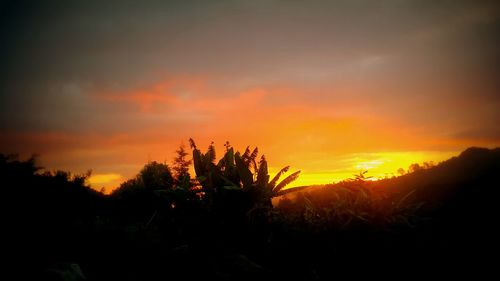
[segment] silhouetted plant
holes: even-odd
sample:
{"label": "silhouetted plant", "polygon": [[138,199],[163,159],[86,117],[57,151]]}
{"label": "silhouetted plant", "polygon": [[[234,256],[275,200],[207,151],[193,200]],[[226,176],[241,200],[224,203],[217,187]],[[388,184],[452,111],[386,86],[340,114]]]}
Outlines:
{"label": "silhouetted plant", "polygon": [[289,166],[282,168],[271,181],[268,172],[268,166],[266,158],[262,156],[257,164],[258,149],[251,150],[248,146],[244,153],[237,152],[226,142],[226,151],[223,157],[215,164],[216,157],[214,144],[212,142],[209,146],[206,153],[202,153],[197,147],[194,141],[190,139],[190,144],[193,151],[193,161],[197,179],[200,183],[209,201],[213,201],[214,197],[227,191],[243,192],[248,195],[250,208],[261,207],[272,207],[271,198],[302,189],[303,187],[292,188],[284,190],[286,186],[298,178],[300,171],[294,172],[283,180],[279,181],[280,177],[289,170]]}
{"label": "silhouetted plant", "polygon": [[[317,187],[288,195],[276,208],[270,209],[269,197],[286,193],[285,186],[295,179],[297,175],[278,181],[289,168],[285,167],[274,177],[269,177],[266,158],[257,158],[258,150],[249,148],[240,155],[227,142],[224,156],[217,163],[213,143],[206,153],[198,153],[200,190],[178,181],[174,186],[172,177],[165,176],[166,165],[148,163],[135,178],[126,182],[110,197],[89,188],[86,180],[89,174],[77,175],[62,171],[42,172],[33,158],[20,162],[16,157],[0,155],[0,175],[5,193],[6,216],[4,227],[8,242],[16,252],[34,261],[20,264],[23,271],[40,270],[50,273],[72,263],[80,264],[82,272],[89,280],[124,279],[131,280],[198,279],[230,276],[234,270],[243,278],[228,278],[238,280],[248,277],[251,265],[270,277],[329,280],[349,263],[355,269],[379,261],[382,267],[397,261],[427,261],[432,254],[443,260],[481,257],[482,249],[489,249],[496,241],[494,221],[497,213],[496,194],[497,172],[499,168],[500,150],[470,148],[459,156],[433,167],[424,164],[421,171],[394,178],[372,181],[363,172],[348,180],[332,185]],[[196,265],[199,270],[192,271],[192,263],[197,260],[208,261]],[[198,198],[198,192],[209,191],[210,186],[213,193]],[[311,271],[318,274],[308,278]],[[44,278],[21,278],[28,280]]]}
{"label": "silhouetted plant", "polygon": [[36,155],[32,155],[29,159],[20,162],[18,154],[10,154],[8,155],[0,154],[0,169],[2,176],[23,175],[28,177],[33,175],[37,172],[43,168],[36,166]]}
{"label": "silhouetted plant", "polygon": [[146,164],[140,171],[135,178],[129,180],[121,184],[119,188],[112,192],[111,196],[116,202],[119,212],[123,214],[128,214],[124,217],[130,218],[135,221],[145,224],[155,216],[158,211],[167,208],[171,203],[166,204],[165,201],[158,196],[158,191],[162,191],[173,190],[174,186],[174,181],[169,167],[166,164],[153,161]]}
{"label": "silhouetted plant", "polygon": [[173,187],[174,179],[168,165],[154,161],[152,161],[145,165],[138,175],[137,180],[139,182],[146,188],[151,189],[165,189]]}
{"label": "silhouetted plant", "polygon": [[188,153],[185,148],[184,144],[181,144],[179,148],[176,151],[176,155],[173,161],[172,169],[174,172],[174,183],[178,186],[184,188],[190,188],[190,181],[191,177],[189,173],[189,167],[192,163],[192,160],[187,159]]}
{"label": "silhouetted plant", "polygon": [[308,192],[300,193],[293,201],[287,198],[282,199],[279,203],[278,207],[288,213],[293,214],[313,228],[327,228],[342,229],[351,228],[355,225],[366,225],[384,227],[388,225],[404,224],[411,226],[420,219],[416,214],[418,210],[422,207],[422,203],[410,203],[408,199],[413,193],[412,191],[396,201],[392,201],[387,198],[383,191],[376,191],[369,180],[371,177],[366,176],[367,171],[363,171],[346,180],[332,186],[328,186]]}

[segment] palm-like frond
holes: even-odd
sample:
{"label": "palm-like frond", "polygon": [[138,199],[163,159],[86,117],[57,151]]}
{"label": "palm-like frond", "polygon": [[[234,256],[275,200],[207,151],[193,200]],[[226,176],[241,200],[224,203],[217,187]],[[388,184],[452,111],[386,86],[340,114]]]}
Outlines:
{"label": "palm-like frond", "polygon": [[281,196],[286,194],[303,190],[308,188],[311,186],[297,186],[299,187],[294,187],[282,190],[281,190],[272,195],[274,196]]}
{"label": "palm-like frond", "polygon": [[251,161],[255,161],[256,157],[257,159],[258,152],[258,148],[256,147],[250,155],[249,158]]}
{"label": "palm-like frond", "polygon": [[241,157],[245,165],[246,165],[249,169],[252,165],[254,169],[256,173],[257,171],[257,166],[256,159],[258,154],[258,150],[257,146],[251,153],[250,147],[247,147],[244,153]]}
{"label": "palm-like frond", "polygon": [[202,160],[202,155],[200,151],[200,150],[196,149],[193,149],[193,162],[196,175],[203,175],[204,173],[203,165]]}
{"label": "palm-like frond", "polygon": [[216,166],[218,170],[225,170],[226,164],[225,157],[221,158],[218,162]]}
{"label": "palm-like frond", "polygon": [[228,149],[224,157],[226,162],[226,167],[231,167],[235,165],[234,154],[234,150],[232,147]]}
{"label": "palm-like frond", "polygon": [[261,159],[259,162],[259,166],[257,175],[257,179],[256,181],[257,185],[261,187],[265,187],[269,180],[268,170],[267,163],[266,158],[265,160],[264,154],[261,158]]}
{"label": "palm-like frond", "polygon": [[259,166],[255,160],[252,160],[252,167],[254,171],[254,174],[257,175],[258,175],[259,167]]}
{"label": "palm-like frond", "polygon": [[297,179],[300,173],[300,171],[296,171],[298,172],[295,172],[290,175],[278,184],[273,190],[274,193],[278,192],[282,189],[287,185]]}
{"label": "palm-like frond", "polygon": [[214,163],[216,159],[216,155],[214,143],[213,142],[209,145],[207,153],[208,156],[208,160],[212,163]]}
{"label": "palm-like frond", "polygon": [[246,146],[248,147],[246,148],[244,153],[241,155],[241,159],[244,160],[248,159],[250,155],[251,151],[250,153],[250,146]]}
{"label": "palm-like frond", "polygon": [[197,149],[196,145],[193,139],[191,138],[190,137],[189,141],[191,149]]}
{"label": "palm-like frond", "polygon": [[190,138],[189,142],[193,152],[193,162],[197,178],[202,186],[202,190],[212,203],[211,196],[215,196],[217,190],[220,189],[248,191],[252,191],[256,187],[258,192],[253,195],[256,205],[266,201],[271,205],[271,197],[278,196],[303,189],[306,187],[294,187],[289,189],[283,190],[287,185],[297,179],[300,171],[293,173],[277,184],[281,176],[289,170],[289,165],[283,168],[269,181],[268,163],[264,155],[257,163],[258,147],[252,150],[248,146],[243,154],[236,152],[227,142],[225,146],[226,150],[224,156],[217,162],[215,162],[216,158],[215,147],[212,141],[206,153],[202,153],[196,146],[194,141]]}
{"label": "palm-like frond", "polygon": [[281,175],[285,173],[289,170],[290,166],[286,166],[280,170],[269,183],[268,186],[272,189],[274,189],[275,186],[277,181],[278,181]]}
{"label": "palm-like frond", "polygon": [[238,170],[238,172],[244,188],[249,188],[253,183],[253,176],[251,172],[245,164],[241,157],[238,151],[235,155],[235,163]]}

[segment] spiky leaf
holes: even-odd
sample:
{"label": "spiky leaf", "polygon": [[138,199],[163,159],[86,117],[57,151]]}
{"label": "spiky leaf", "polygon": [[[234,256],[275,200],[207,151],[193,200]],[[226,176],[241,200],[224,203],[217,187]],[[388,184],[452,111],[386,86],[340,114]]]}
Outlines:
{"label": "spiky leaf", "polygon": [[196,145],[193,139],[191,138],[189,139],[190,147],[193,149],[197,149]]}
{"label": "spiky leaf", "polygon": [[209,163],[214,163],[216,159],[216,155],[214,143],[213,142],[209,145],[207,153],[208,158],[207,160],[211,162]]}
{"label": "spiky leaf", "polygon": [[281,175],[285,173],[289,170],[290,166],[285,166],[287,167],[282,168],[274,177],[269,183],[269,185],[270,189],[274,189],[275,186]]}
{"label": "spiky leaf", "polygon": [[282,189],[287,185],[297,179],[300,173],[300,171],[296,171],[298,172],[295,172],[290,175],[278,184],[273,190],[274,193],[278,192]]}
{"label": "spiky leaf", "polygon": [[259,165],[257,177],[257,181],[256,182],[259,187],[265,187],[267,184],[269,180],[267,162],[264,156],[262,156],[260,162],[259,160]]}
{"label": "spiky leaf", "polygon": [[249,156],[248,160],[254,162],[255,162],[256,159],[258,154],[258,149],[257,146]]}
{"label": "spiky leaf", "polygon": [[202,155],[199,149],[193,149],[193,161],[195,172],[197,176],[203,176],[203,170]]}
{"label": "spiky leaf", "polygon": [[251,172],[245,164],[241,158],[239,153],[235,153],[235,163],[238,170],[238,173],[243,184],[244,189],[245,188],[250,188],[253,183],[253,176]]}
{"label": "spiky leaf", "polygon": [[273,194],[273,197],[281,196],[286,194],[303,190],[308,188],[311,186],[297,186],[299,187],[294,187],[283,190],[280,190],[280,191]]}
{"label": "spiky leaf", "polygon": [[217,166],[216,164],[218,170],[221,170],[225,169],[226,164],[225,157],[221,158],[217,164]]}
{"label": "spiky leaf", "polygon": [[224,158],[226,162],[226,167],[233,167],[235,165],[234,154],[234,150],[232,147],[228,149],[224,157]]}
{"label": "spiky leaf", "polygon": [[251,151],[250,153],[250,148],[248,145],[246,149],[245,150],[245,151],[241,157],[242,160],[245,160],[249,158]]}

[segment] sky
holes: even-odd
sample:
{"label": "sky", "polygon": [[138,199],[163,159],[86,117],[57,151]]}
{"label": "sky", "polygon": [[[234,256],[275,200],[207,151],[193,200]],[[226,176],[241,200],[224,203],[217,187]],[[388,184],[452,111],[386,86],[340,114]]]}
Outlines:
{"label": "sky", "polygon": [[238,150],[256,146],[267,157],[272,173],[287,165],[302,172],[296,185],[328,183],[340,180],[365,169],[374,177],[389,175],[416,162],[444,160],[471,146],[500,147],[500,4],[496,1],[223,1],[184,1],[3,1],[0,6],[0,153],[18,153],[25,158],[35,152],[46,169],[61,169],[82,173],[92,168],[91,186],[110,190],[132,177],[149,161],[171,162],[176,149],[192,137],[200,147],[207,147],[213,140],[220,155],[227,140]]}

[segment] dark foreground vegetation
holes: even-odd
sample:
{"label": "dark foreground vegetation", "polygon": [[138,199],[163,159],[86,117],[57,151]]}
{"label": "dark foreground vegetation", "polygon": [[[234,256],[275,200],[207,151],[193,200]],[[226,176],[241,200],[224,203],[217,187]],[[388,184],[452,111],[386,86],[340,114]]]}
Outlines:
{"label": "dark foreground vegetation", "polygon": [[110,195],[105,195],[86,186],[87,175],[73,175],[63,172],[45,172],[37,166],[34,159],[21,161],[12,156],[0,156],[0,173],[4,194],[2,198],[5,218],[2,229],[7,250],[4,254],[13,273],[9,280],[198,280],[332,280],[344,277],[370,276],[407,278],[422,274],[430,278],[438,274],[455,275],[467,272],[478,276],[495,271],[498,221],[498,177],[500,169],[500,149],[469,148],[457,157],[426,169],[418,169],[403,176],[374,182],[367,181],[364,174],[337,184],[320,187],[285,189],[298,175],[298,171],[286,177],[287,166],[275,177],[268,176],[266,159],[257,157],[257,150],[236,153],[228,143],[224,155],[217,161],[213,145],[204,153],[191,141],[196,178],[188,174],[187,152],[181,148],[172,168],[164,164],[153,162],[146,164],[137,177],[126,182]]}

